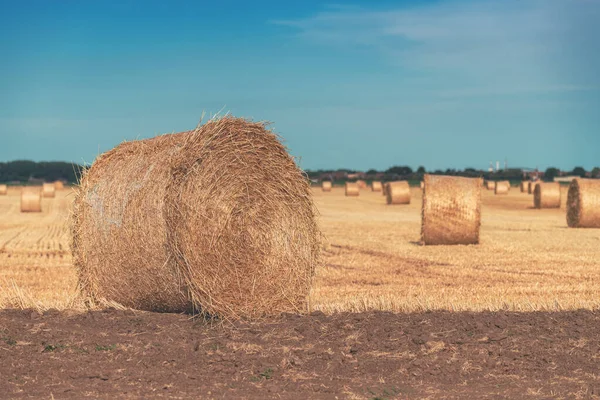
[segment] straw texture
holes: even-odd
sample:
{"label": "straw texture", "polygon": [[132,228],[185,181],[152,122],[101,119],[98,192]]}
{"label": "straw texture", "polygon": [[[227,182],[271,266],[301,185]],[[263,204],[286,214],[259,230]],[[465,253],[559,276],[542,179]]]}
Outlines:
{"label": "straw texture", "polygon": [[24,187],[21,192],[21,212],[42,212],[42,196],[40,187]]}
{"label": "straw texture", "polygon": [[322,191],[325,192],[331,192],[332,190],[332,182],[330,181],[323,181],[322,184]]}
{"label": "straw texture", "polygon": [[55,190],[57,191],[64,190],[64,183],[61,181],[56,181],[54,182]]}
{"label": "straw texture", "polygon": [[495,190],[495,188],[496,182],[492,181],[487,181],[486,184],[487,190]]}
{"label": "straw texture", "polygon": [[382,183],[379,181],[373,181],[371,187],[373,192],[381,192],[382,190]]}
{"label": "straw texture", "polygon": [[410,204],[411,196],[410,187],[407,181],[397,181],[388,183],[388,187],[386,193],[386,201],[388,205],[397,204]]}
{"label": "straw texture", "polygon": [[479,237],[481,217],[481,194],[482,180],[478,178],[468,178],[444,176],[425,175],[425,186],[423,194],[421,237],[422,243],[426,245],[440,245],[475,244],[479,243]]}
{"label": "straw texture", "polygon": [[576,228],[600,228],[600,180],[584,179],[574,179],[571,183],[569,188],[567,200],[567,222],[569,227]]}
{"label": "straw texture", "polygon": [[8,191],[8,189],[7,185],[3,184],[1,184],[0,187],[0,195],[7,195]]}
{"label": "straw texture", "polygon": [[557,182],[550,182],[546,183],[540,182],[535,185],[534,194],[534,207],[539,209],[546,208],[560,208],[561,200],[561,195],[560,184]]}
{"label": "straw texture", "polygon": [[56,191],[54,183],[44,183],[42,189],[42,194],[44,198],[54,198],[56,194]]}
{"label": "straw texture", "polygon": [[345,196],[350,197],[352,197],[359,196],[360,192],[359,188],[358,183],[354,182],[346,182],[345,187]]}
{"label": "straw texture", "polygon": [[320,238],[308,180],[275,135],[266,129],[264,124],[231,117],[211,121],[193,131],[161,136],[151,139],[125,143],[102,155],[84,175],[76,195],[72,228],[74,261],[79,271],[79,285],[92,302],[113,301],[132,308],[154,311],[196,311],[229,319],[252,318],[288,312],[304,312],[319,254]]}
{"label": "straw texture", "polygon": [[510,189],[510,182],[508,181],[497,181],[496,183],[495,181],[495,186],[494,193],[497,195],[507,195]]}

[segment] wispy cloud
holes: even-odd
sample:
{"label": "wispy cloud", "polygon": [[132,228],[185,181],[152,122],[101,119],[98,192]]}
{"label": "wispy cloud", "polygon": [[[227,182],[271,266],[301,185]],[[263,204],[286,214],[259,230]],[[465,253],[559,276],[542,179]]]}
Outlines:
{"label": "wispy cloud", "polygon": [[[454,83],[442,92],[447,95],[454,92],[458,95],[481,95],[499,93],[517,93],[595,90],[600,87],[600,45],[595,38],[600,37],[600,2],[596,0],[464,0],[382,10],[363,8],[329,8],[304,19],[275,21],[275,23],[294,29],[303,40],[340,48],[359,47],[371,49],[389,62],[405,69],[430,74]],[[466,90],[455,90],[467,86]]]}

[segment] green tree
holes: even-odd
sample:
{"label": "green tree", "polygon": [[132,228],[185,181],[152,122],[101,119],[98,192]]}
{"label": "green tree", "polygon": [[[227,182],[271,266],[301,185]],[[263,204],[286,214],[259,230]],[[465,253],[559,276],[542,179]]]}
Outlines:
{"label": "green tree", "polygon": [[426,172],[426,170],[424,166],[419,166],[417,170],[417,173],[420,174],[425,174]]}
{"label": "green tree", "polygon": [[582,167],[575,167],[573,171],[572,170],[572,175],[578,176],[581,177],[585,177],[586,173],[586,170]]}
{"label": "green tree", "polygon": [[547,168],[544,174],[544,180],[549,181],[553,181],[555,177],[559,176],[560,170],[554,167],[550,167],[548,168]]}
{"label": "green tree", "polygon": [[600,167],[596,167],[594,168],[593,168],[591,173],[592,177],[596,178],[600,178]]}

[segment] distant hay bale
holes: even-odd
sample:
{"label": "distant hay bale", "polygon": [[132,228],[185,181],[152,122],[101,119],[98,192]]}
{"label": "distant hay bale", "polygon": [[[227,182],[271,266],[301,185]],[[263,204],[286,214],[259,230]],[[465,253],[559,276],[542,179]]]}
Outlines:
{"label": "distant hay bale", "polygon": [[537,182],[533,181],[529,181],[527,186],[528,190],[527,189],[528,194],[533,194],[534,189]]}
{"label": "distant hay bale", "polygon": [[42,192],[40,187],[23,187],[21,193],[21,212],[42,212]]}
{"label": "distant hay bale", "polygon": [[45,198],[54,198],[56,194],[56,192],[55,185],[52,183],[44,183],[42,189],[42,196]]}
{"label": "distant hay bale", "polygon": [[160,136],[146,140],[127,142],[104,154],[84,173],[75,197],[72,223],[74,264],[78,269],[80,287],[92,303],[110,301],[136,309],[167,312],[197,311],[228,319],[251,318],[305,310],[319,254],[320,236],[309,182],[277,137],[262,124],[232,117],[212,120],[192,131]]}
{"label": "distant hay bale", "polygon": [[331,192],[332,190],[332,182],[330,181],[323,181],[322,184],[322,191],[325,192]]}
{"label": "distant hay bale", "polygon": [[574,179],[571,183],[569,188],[567,200],[567,222],[569,227],[576,228],[600,228],[600,180],[584,179]]}
{"label": "distant hay bale", "polygon": [[424,183],[422,180],[420,183],[420,188],[423,189],[424,187]]}
{"label": "distant hay bale", "polygon": [[366,189],[367,187],[367,183],[363,180],[359,180],[357,181],[356,182],[357,186],[358,184],[359,189]]}
{"label": "distant hay bale", "polygon": [[64,190],[64,183],[61,181],[56,181],[54,182],[55,190],[57,191]]}
{"label": "distant hay bale", "polygon": [[482,180],[478,178],[470,178],[430,175],[426,174],[424,179],[425,185],[423,195],[421,236],[422,243],[426,245],[437,245],[478,244],[481,219],[481,194]]}
{"label": "distant hay bale", "polygon": [[387,190],[389,182],[383,182],[382,185],[382,194],[383,196],[387,196]]}
{"label": "distant hay bale", "polygon": [[494,193],[497,195],[503,195],[508,194],[508,193],[510,189],[510,182],[508,181],[497,181],[496,183],[495,181],[495,186]]}
{"label": "distant hay bale", "polygon": [[528,190],[528,181],[522,181],[520,184],[520,189],[521,193],[526,193]]}
{"label": "distant hay bale", "polygon": [[7,185],[3,184],[1,184],[0,187],[0,195],[7,195],[8,191],[8,189]]}
{"label": "distant hay bale", "polygon": [[354,182],[346,182],[345,187],[345,196],[350,197],[352,197],[359,196],[360,192],[359,188],[358,183]]}
{"label": "distant hay bale", "polygon": [[382,190],[382,183],[379,181],[373,181],[371,187],[373,192],[381,192]]}
{"label": "distant hay bale", "polygon": [[547,208],[560,208],[561,200],[561,195],[560,184],[557,182],[540,182],[535,185],[534,194],[534,207],[538,209]]}
{"label": "distant hay bale", "polygon": [[410,204],[411,196],[410,187],[407,181],[397,181],[388,183],[388,187],[386,193],[386,201],[388,205],[397,204]]}
{"label": "distant hay bale", "polygon": [[489,181],[489,179],[486,183],[487,190],[495,190],[495,182],[493,181]]}

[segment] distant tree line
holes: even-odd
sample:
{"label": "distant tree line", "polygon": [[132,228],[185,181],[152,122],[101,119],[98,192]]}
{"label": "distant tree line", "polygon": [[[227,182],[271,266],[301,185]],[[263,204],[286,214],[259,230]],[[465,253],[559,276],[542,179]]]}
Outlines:
{"label": "distant tree line", "polygon": [[82,167],[76,164],[64,162],[37,162],[22,160],[7,162],[0,162],[0,182],[7,182],[22,183],[40,181],[51,182],[59,180],[69,183],[76,183]]}

